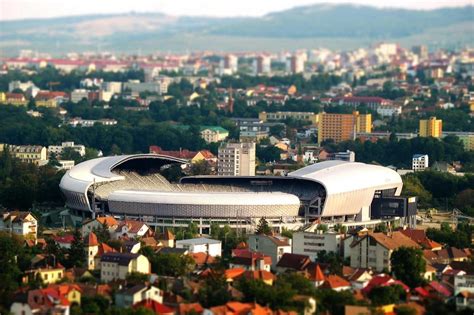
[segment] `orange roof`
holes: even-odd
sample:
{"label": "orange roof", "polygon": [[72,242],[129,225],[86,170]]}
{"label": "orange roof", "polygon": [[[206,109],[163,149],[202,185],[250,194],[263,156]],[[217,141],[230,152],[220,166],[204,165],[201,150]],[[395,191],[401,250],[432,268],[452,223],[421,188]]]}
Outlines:
{"label": "orange roof", "polygon": [[204,308],[198,303],[193,303],[185,304],[181,303],[183,304],[179,304],[179,314],[182,315],[186,314],[191,312],[201,314],[204,310]]}
{"label": "orange roof", "polygon": [[314,280],[317,281],[324,281],[325,279],[325,277],[319,265],[320,264],[317,264],[315,270],[315,275]]}
{"label": "orange roof", "polygon": [[225,275],[226,279],[234,279],[242,275],[245,271],[245,269],[241,268],[231,268],[233,269],[229,269],[225,270]]}
{"label": "orange roof", "polygon": [[207,159],[211,159],[215,158],[214,154],[213,154],[208,150],[201,150],[200,152],[206,160]]}
{"label": "orange roof", "polygon": [[420,248],[420,245],[405,235],[401,232],[396,231],[389,235],[382,233],[378,233],[370,232],[359,240],[353,243],[351,247],[355,246],[367,237],[371,237],[378,243],[382,246],[388,249],[393,250],[402,247],[409,247]]}
{"label": "orange roof", "polygon": [[104,216],[106,217],[99,217],[96,219],[99,223],[104,224],[104,223],[108,226],[110,227],[118,225],[118,221],[113,217],[109,216]]}
{"label": "orange roof", "polygon": [[87,239],[87,243],[85,243],[89,246],[97,246],[99,245],[97,237],[95,233],[94,232],[90,232]]}
{"label": "orange roof", "polygon": [[253,279],[256,280],[258,279],[264,281],[275,280],[275,278],[276,278],[274,274],[268,271],[264,270],[259,270],[251,271],[249,270],[244,272],[243,276],[249,279]]}
{"label": "orange roof", "polygon": [[326,278],[326,280],[323,285],[323,286],[331,289],[335,289],[345,287],[350,287],[351,285],[348,281],[337,275],[328,275]]}
{"label": "orange roof", "polygon": [[198,253],[193,253],[190,255],[193,259],[197,265],[212,264],[214,261],[214,257],[202,252],[196,252]]}

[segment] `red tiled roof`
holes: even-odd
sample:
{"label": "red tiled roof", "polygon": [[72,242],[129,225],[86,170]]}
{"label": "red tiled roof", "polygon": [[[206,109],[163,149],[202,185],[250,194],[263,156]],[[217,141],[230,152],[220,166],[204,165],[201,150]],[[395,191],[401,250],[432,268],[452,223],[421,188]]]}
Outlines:
{"label": "red tiled roof", "polygon": [[178,307],[179,315],[183,315],[191,312],[194,313],[201,314],[204,310],[204,308],[198,303],[191,303],[187,304],[181,303]]}
{"label": "red tiled roof", "polygon": [[334,289],[346,287],[350,287],[351,285],[348,281],[341,277],[337,275],[328,275],[323,285],[323,287]]}
{"label": "red tiled roof", "polygon": [[257,270],[253,271],[247,270],[249,271],[245,271],[241,276],[242,276],[248,279],[259,280],[266,281],[271,280],[275,280],[275,278],[276,278],[274,274],[268,271],[264,270]]}
{"label": "red tiled roof", "polygon": [[142,307],[151,310],[156,314],[174,314],[174,309],[171,308],[165,305],[153,300],[144,300],[140,302],[133,305],[133,308],[136,309]]}
{"label": "red tiled roof", "polygon": [[65,244],[71,244],[73,242],[74,238],[74,236],[70,234],[66,234],[68,235],[61,236],[57,236],[53,238],[55,242]]}
{"label": "red tiled roof", "polygon": [[431,288],[440,294],[446,297],[450,297],[452,294],[450,290],[440,283],[436,281],[433,281],[429,283],[429,287]]}
{"label": "red tiled roof", "polygon": [[99,244],[96,234],[94,232],[90,232],[87,239],[86,244],[89,246],[98,246]]}
{"label": "red tiled roof", "polygon": [[166,155],[171,156],[176,158],[187,159],[192,159],[195,155],[196,157],[197,152],[193,151],[190,151],[186,149],[181,150],[177,151],[167,151],[158,146],[151,146],[150,145],[149,150],[150,153]]}
{"label": "red tiled roof", "polygon": [[277,264],[277,267],[288,268],[289,268],[301,271],[305,269],[305,268],[311,261],[309,257],[305,255],[294,254],[290,253],[284,253],[280,260]]}
{"label": "red tiled roof", "polygon": [[193,253],[190,255],[193,259],[197,265],[211,264],[215,261],[214,257],[211,256],[203,252],[199,252],[197,253]]}

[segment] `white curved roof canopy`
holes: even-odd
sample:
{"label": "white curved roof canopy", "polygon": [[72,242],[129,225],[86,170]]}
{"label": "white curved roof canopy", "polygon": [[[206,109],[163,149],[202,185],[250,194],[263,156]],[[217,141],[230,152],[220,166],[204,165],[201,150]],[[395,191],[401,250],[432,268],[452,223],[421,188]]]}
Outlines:
{"label": "white curved roof canopy", "polygon": [[97,158],[80,163],[67,172],[62,178],[59,187],[66,195],[66,197],[72,196],[76,196],[80,199],[75,206],[83,210],[91,210],[89,202],[87,199],[87,192],[90,186],[95,183],[110,182],[120,180],[124,180],[123,176],[113,173],[112,170],[117,166],[130,160],[141,159],[156,159],[166,161],[170,163],[186,163],[186,161],[184,160],[168,156],[153,154],[139,154],[135,155],[123,155]]}
{"label": "white curved roof canopy", "polygon": [[400,195],[403,183],[400,175],[396,172],[386,167],[355,162],[348,162],[335,160],[317,163],[303,168],[288,174],[288,177],[299,178],[315,181],[323,185],[326,191],[326,199],[323,210],[322,216],[330,216],[351,215],[358,214],[365,207],[369,207],[377,190],[395,189],[395,195]]}

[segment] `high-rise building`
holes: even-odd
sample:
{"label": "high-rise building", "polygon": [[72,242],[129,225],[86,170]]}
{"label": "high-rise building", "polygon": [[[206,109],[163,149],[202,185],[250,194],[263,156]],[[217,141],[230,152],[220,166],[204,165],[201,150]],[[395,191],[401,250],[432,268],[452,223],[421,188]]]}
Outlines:
{"label": "high-rise building", "polygon": [[271,61],[270,57],[261,55],[256,57],[253,61],[252,68],[253,66],[253,74],[256,75],[267,75],[271,73]]}
{"label": "high-rise building", "polygon": [[431,117],[428,119],[424,119],[419,121],[419,136],[422,137],[431,137],[440,138],[442,135],[442,120],[438,119],[435,118],[437,117]]}
{"label": "high-rise building", "polygon": [[354,112],[354,116],[356,117],[356,132],[359,133],[359,132],[364,133],[371,133],[372,123],[372,119],[371,114],[359,114],[359,112]]}
{"label": "high-rise building", "polygon": [[318,131],[318,143],[320,144],[324,141],[330,139],[334,140],[336,143],[348,140],[354,140],[356,133],[361,132],[370,133],[372,123],[371,114],[360,114],[357,111],[352,114],[337,114],[321,113],[319,114]]}
{"label": "high-rise building", "polygon": [[302,55],[296,54],[287,59],[286,69],[288,73],[296,74],[297,73],[303,73],[304,71],[304,59]]}
{"label": "high-rise building", "polygon": [[255,165],[256,147],[255,143],[223,143],[218,150],[218,175],[225,176],[255,176]]}
{"label": "high-rise building", "polygon": [[219,68],[219,75],[230,75],[237,72],[238,68],[238,57],[234,55],[230,54],[228,54],[223,57],[220,61]]}

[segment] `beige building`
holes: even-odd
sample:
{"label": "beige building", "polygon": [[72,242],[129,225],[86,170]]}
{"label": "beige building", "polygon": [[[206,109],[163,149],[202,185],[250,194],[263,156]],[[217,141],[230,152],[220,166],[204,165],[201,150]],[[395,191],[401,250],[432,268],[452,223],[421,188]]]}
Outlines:
{"label": "beige building", "polygon": [[101,281],[107,282],[119,279],[125,280],[128,274],[134,272],[146,274],[150,274],[151,266],[148,258],[140,254],[126,253],[110,252],[102,255],[100,263],[101,275]]}
{"label": "beige building", "polygon": [[44,284],[53,284],[63,279],[64,275],[64,269],[63,267],[55,268],[50,267],[46,268],[42,268],[30,270],[25,272],[26,276],[25,282],[28,282],[28,279],[32,280],[38,277],[41,279]]}
{"label": "beige building", "polygon": [[115,306],[122,308],[131,307],[134,305],[143,301],[148,301],[152,300],[162,304],[163,302],[163,291],[158,288],[154,286],[147,286],[144,284],[139,284],[129,288],[125,288],[119,291],[115,295]]}
{"label": "beige building", "polygon": [[262,122],[271,121],[280,121],[285,120],[290,118],[296,120],[310,121],[313,126],[317,125],[318,119],[318,114],[316,114],[312,112],[285,112],[279,111],[277,112],[260,112],[259,115],[259,120],[264,121]]}
{"label": "beige building", "polygon": [[3,218],[0,221],[0,231],[7,231],[22,236],[26,239],[36,240],[37,236],[37,219],[29,212],[12,211],[14,212],[8,212],[3,214]]}
{"label": "beige building", "polygon": [[[26,163],[33,163],[39,165],[43,165],[47,163],[47,151],[46,147],[39,146],[35,145],[22,145],[18,146],[14,145],[7,145],[8,149],[12,156]],[[6,145],[0,145],[0,152],[5,149]]]}
{"label": "beige building", "polygon": [[277,237],[273,236],[252,234],[250,235],[248,240],[249,250],[253,252],[259,252],[263,254],[271,257],[272,265],[273,270],[281,258],[285,253],[291,253],[292,249],[291,240],[285,237]]}
{"label": "beige building", "polygon": [[218,175],[225,176],[255,176],[255,171],[256,147],[255,143],[224,143],[219,147],[218,154]]}
{"label": "beige building", "polygon": [[436,117],[431,117],[428,119],[420,120],[419,123],[419,136],[422,137],[431,137],[440,138],[442,135],[442,120],[436,119]]}
{"label": "beige building", "polygon": [[229,136],[229,132],[225,129],[219,126],[204,126],[206,127],[202,127],[200,132],[201,134],[201,138],[205,140],[207,142],[205,143],[210,143],[219,142],[224,140]]}
{"label": "beige building", "polygon": [[379,272],[386,270],[391,271],[391,266],[390,259],[393,252],[400,247],[409,247],[420,248],[420,246],[414,241],[402,233],[397,231],[387,235],[383,233],[368,233],[356,241],[351,245],[350,266],[353,268],[371,268]]}
{"label": "beige building", "polygon": [[323,251],[327,252],[327,253],[331,252],[339,254],[343,251],[341,247],[343,237],[345,235],[333,232],[322,233],[322,231],[310,232],[306,232],[302,231],[300,232],[296,232],[293,234],[292,245],[292,253],[297,254],[305,255],[309,256],[311,260],[316,260],[319,253]]}

